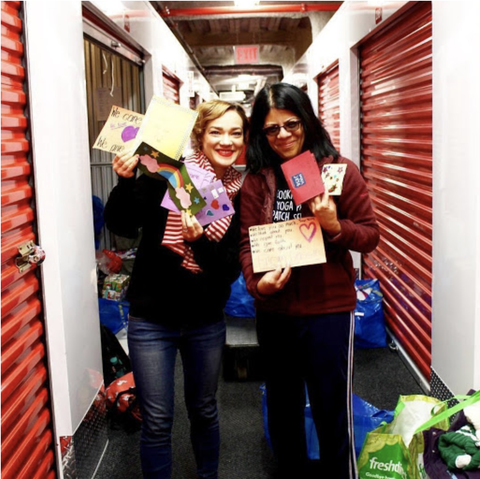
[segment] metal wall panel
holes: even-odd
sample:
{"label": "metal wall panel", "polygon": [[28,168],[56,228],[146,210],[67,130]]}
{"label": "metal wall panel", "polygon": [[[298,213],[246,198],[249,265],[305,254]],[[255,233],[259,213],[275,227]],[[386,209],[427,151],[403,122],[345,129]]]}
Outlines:
{"label": "metal wall panel", "polygon": [[418,2],[400,17],[360,46],[361,86],[361,167],[369,189],[375,212],[381,228],[381,242],[373,253],[363,256],[362,267],[364,277],[376,277],[380,279],[383,294],[387,327],[405,350],[426,380],[430,379],[431,355],[432,238],[432,35],[431,2]]}
{"label": "metal wall panel", "polygon": [[318,111],[320,120],[330,135],[332,141],[337,151],[340,151],[340,107],[339,84],[339,66],[337,61],[335,64],[317,77],[318,89]]}
{"label": "metal wall panel", "polygon": [[[104,125],[112,104],[141,113],[145,113],[145,106],[142,79],[142,67],[101,45],[92,39],[86,36],[84,40],[85,63],[86,68],[87,104],[88,110],[90,147],[92,147],[97,137]],[[112,188],[117,184],[117,176],[111,166],[114,154],[91,148],[90,152],[90,158],[92,181],[92,193],[100,198],[105,205]],[[112,239],[104,227],[99,249],[112,249]]]}
{"label": "metal wall panel", "polygon": [[25,73],[23,65],[22,21],[20,17],[22,2],[1,2],[2,46],[2,63],[1,86],[2,107],[1,180],[2,287],[1,357],[2,451],[2,477],[6,479],[55,478],[55,460],[47,369],[45,357],[46,352],[39,279],[35,265],[20,273],[15,262],[19,252],[18,247],[28,241],[37,242],[33,224],[35,216],[32,207],[34,197],[31,164],[29,160],[30,145],[26,137],[28,124],[25,112],[27,101],[24,91]]}

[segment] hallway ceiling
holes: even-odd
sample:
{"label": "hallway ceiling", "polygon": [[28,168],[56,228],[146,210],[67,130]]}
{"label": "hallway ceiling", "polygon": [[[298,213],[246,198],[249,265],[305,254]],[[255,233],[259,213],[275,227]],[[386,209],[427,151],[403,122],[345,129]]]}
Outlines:
{"label": "hallway ceiling", "polygon": [[254,95],[266,82],[280,81],[307,49],[312,41],[339,8],[342,2],[319,1],[289,2],[275,0],[251,2],[241,1],[154,1],[150,2],[183,46],[219,96],[227,100],[237,101],[249,107]]}

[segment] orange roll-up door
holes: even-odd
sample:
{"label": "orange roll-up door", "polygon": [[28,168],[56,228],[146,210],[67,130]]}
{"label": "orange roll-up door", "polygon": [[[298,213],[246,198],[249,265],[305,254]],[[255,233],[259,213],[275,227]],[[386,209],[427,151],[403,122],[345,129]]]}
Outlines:
{"label": "orange roll-up door", "polygon": [[180,104],[180,92],[179,92],[181,84],[180,80],[171,72],[165,67],[163,67],[163,96],[167,99],[177,104]]}
{"label": "orange roll-up door", "polygon": [[318,91],[318,112],[320,120],[330,136],[333,144],[338,151],[340,151],[340,107],[339,84],[339,66],[337,62],[317,77]]}
{"label": "orange roll-up door", "polygon": [[361,168],[369,189],[375,212],[381,228],[381,239],[378,248],[371,254],[363,256],[362,268],[364,277],[379,277],[384,297],[384,304],[387,326],[426,380],[430,379],[431,355],[432,242],[432,35],[431,2],[419,2],[385,28],[367,40],[359,49],[361,73]]}
{"label": "orange roll-up door", "polygon": [[30,479],[35,478],[50,479],[56,477],[54,447],[44,332],[42,316],[41,288],[36,265],[24,265],[18,260],[19,248],[29,242],[37,243],[34,224],[32,166],[29,160],[30,145],[27,136],[28,123],[25,114],[27,103],[25,91],[25,73],[23,65],[24,48],[22,38],[21,1],[1,2],[2,45],[1,88],[2,107],[1,176],[1,247],[2,280],[1,313],[1,395],[2,415],[1,419],[2,441],[1,475],[3,479]]}

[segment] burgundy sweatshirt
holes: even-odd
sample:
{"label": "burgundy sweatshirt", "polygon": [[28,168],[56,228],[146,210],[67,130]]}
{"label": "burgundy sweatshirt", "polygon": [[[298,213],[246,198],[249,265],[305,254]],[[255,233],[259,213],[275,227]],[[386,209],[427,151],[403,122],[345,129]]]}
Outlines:
{"label": "burgundy sweatshirt", "polygon": [[[272,223],[274,198],[278,186],[273,168],[265,168],[257,174],[247,173],[242,188],[240,212],[241,222],[240,259],[248,291],[254,297],[257,310],[300,316],[352,311],[356,306],[356,295],[354,286],[355,272],[350,251],[368,253],[375,249],[379,240],[379,227],[376,221],[365,182],[357,166],[351,161],[340,156],[336,162],[347,164],[342,193],[339,197],[334,197],[337,207],[337,213],[341,226],[341,232],[333,238],[323,232],[327,262],[323,264],[296,267],[292,267],[292,274],[284,289],[270,296],[263,296],[259,294],[256,287],[259,280],[265,273],[253,273],[248,230],[250,226]],[[314,216],[304,204],[302,210],[302,217]],[[324,158],[320,165],[331,162],[331,158]]]}

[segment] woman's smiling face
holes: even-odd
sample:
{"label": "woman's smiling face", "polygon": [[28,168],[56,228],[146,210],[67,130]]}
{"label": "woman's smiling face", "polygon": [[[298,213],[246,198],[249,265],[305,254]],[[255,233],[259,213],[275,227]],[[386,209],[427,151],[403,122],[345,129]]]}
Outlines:
{"label": "woman's smiling face", "polygon": [[266,116],[264,124],[264,128],[277,125],[278,126],[282,126],[277,135],[273,136],[266,135],[267,140],[271,148],[285,161],[293,158],[301,153],[305,138],[305,133],[301,122],[295,131],[288,131],[283,127],[287,122],[294,121],[300,121],[297,115],[288,110],[272,108]]}
{"label": "woman's smiling face", "polygon": [[218,178],[222,178],[225,172],[240,156],[244,147],[243,120],[237,112],[233,110],[229,110],[225,114],[218,118],[207,123],[202,139],[201,149],[213,166]]}

